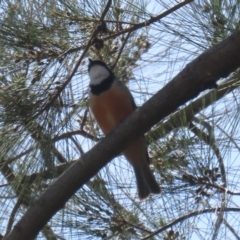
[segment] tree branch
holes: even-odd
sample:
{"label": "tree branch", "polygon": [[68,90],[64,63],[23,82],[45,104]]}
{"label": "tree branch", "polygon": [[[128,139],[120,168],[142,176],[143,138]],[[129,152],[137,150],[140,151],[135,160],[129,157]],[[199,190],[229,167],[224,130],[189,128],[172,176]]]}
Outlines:
{"label": "tree branch", "polygon": [[150,19],[140,23],[133,25],[135,26],[130,27],[118,32],[111,35],[107,37],[103,38],[103,42],[104,41],[115,38],[125,33],[132,32],[143,27],[149,26],[149,25],[158,21],[170,14],[184,6],[194,1],[192,0],[186,0],[182,2],[169,9],[163,13],[158,15],[154,17],[151,17]]}
{"label": "tree branch", "polygon": [[[139,29],[150,25],[151,24],[161,20],[163,18],[179,9],[184,6],[194,1],[192,0],[186,0],[182,2],[169,9],[163,13],[144,21],[145,22],[137,23],[137,24],[125,22],[121,22],[121,23],[134,25],[132,27],[126,28],[123,30],[110,35],[101,39],[104,41],[111,39],[115,39],[116,37],[126,33],[130,33]],[[76,52],[85,48],[89,45],[87,43],[87,45],[69,49],[65,52],[62,54],[64,55],[71,54],[69,53]],[[104,20],[105,22],[118,22],[116,21],[108,20]],[[99,22],[103,21],[103,19],[104,18],[100,18],[100,21],[96,20],[93,22]]]}
{"label": "tree branch", "polygon": [[97,136],[96,138],[95,136],[90,134],[84,130],[77,130],[75,131],[67,132],[53,138],[53,142],[54,142],[64,139],[70,138],[75,135],[80,135],[91,140],[95,141],[99,141],[100,140]]}
{"label": "tree branch", "polygon": [[195,97],[201,92],[212,87],[216,86],[216,81],[221,78],[226,77],[240,66],[240,31],[238,31],[220,43],[206,51],[189,64],[170,82],[158,92],[128,118],[124,121],[105,138],[93,147],[90,151],[86,153],[74,164],[58,178],[58,180],[43,193],[36,202],[32,204],[18,223],[14,227],[8,236],[4,240],[34,239],[38,233],[56,212],[61,209],[76,191],[80,188],[103,167],[108,163],[133,141],[149,130],[155,124],[170,114],[183,104]]}
{"label": "tree branch", "polygon": [[117,64],[120,58],[125,46],[127,42],[129,37],[130,37],[131,33],[132,32],[128,32],[128,33],[123,43],[122,44],[122,45],[114,62],[111,68],[113,70]]}
{"label": "tree branch", "polygon": [[[188,105],[182,109],[171,115],[169,119],[163,123],[159,124],[159,126],[147,134],[146,138],[150,141],[155,141],[164,136],[165,136],[174,129],[180,127],[186,126],[193,118],[197,113],[211,105],[214,102],[219,100],[227,94],[235,89],[239,87],[240,81],[240,80],[236,79],[232,80],[228,80],[220,85],[219,85],[217,89],[212,90],[201,97],[195,100]],[[184,116],[185,122],[179,120]]]}
{"label": "tree branch", "polygon": [[[182,216],[166,225],[163,227],[155,231],[146,237],[141,239],[142,240],[146,240],[158,234],[175,225],[178,223],[183,221],[191,217],[207,213],[216,212],[221,211],[221,208],[208,208],[210,209],[199,210],[192,212]],[[225,208],[224,211],[227,212],[232,212],[230,211],[236,212],[240,212],[240,208]]]}

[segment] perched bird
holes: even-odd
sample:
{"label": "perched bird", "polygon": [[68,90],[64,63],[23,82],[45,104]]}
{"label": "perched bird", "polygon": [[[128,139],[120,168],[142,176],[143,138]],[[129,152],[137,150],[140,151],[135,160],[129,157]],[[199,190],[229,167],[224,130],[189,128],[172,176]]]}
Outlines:
{"label": "perched bird", "polygon": [[[99,60],[93,60],[89,59],[88,71],[90,79],[90,91],[89,95],[90,103],[90,108],[93,115],[102,131],[106,135],[131,114],[135,111],[136,105],[132,96],[127,87],[116,78],[114,74],[104,62]],[[139,198],[144,199],[148,197],[151,193],[156,194],[160,194],[161,190],[149,166],[149,159],[147,149],[147,145],[144,136],[138,139],[123,151],[123,154],[133,167],[135,173]]]}

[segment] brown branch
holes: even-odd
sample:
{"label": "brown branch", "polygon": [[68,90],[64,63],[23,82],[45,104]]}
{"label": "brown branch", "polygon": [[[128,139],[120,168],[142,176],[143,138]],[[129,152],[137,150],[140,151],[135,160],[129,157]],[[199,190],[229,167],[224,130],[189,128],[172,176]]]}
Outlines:
{"label": "brown branch", "polygon": [[2,184],[1,183],[0,188],[3,187],[10,186],[10,184],[8,183],[4,184]]}
{"label": "brown branch", "polygon": [[83,149],[82,148],[76,140],[71,136],[70,138],[73,142],[81,155],[85,154],[84,153]]}
{"label": "brown branch", "polygon": [[[115,38],[123,34],[130,32],[130,33],[143,27],[149,26],[149,25],[158,21],[170,14],[184,6],[194,1],[192,0],[187,0],[185,1],[180,3],[168,10],[163,13],[144,21],[144,22],[139,23],[129,28],[126,28],[123,30],[110,35],[102,39],[104,41]],[[81,50],[87,47],[88,43],[87,45],[74,48],[72,48],[66,51],[63,55],[67,55],[67,54]],[[110,22],[115,22],[111,20],[110,20]],[[127,23],[125,24],[131,24],[129,23],[125,22]],[[107,19],[106,22],[109,22]],[[97,21],[97,20],[95,21],[96,23]],[[101,20],[102,21],[98,21],[99,22],[103,21]],[[123,21],[122,23],[124,23]]]}
{"label": "brown branch", "polygon": [[90,134],[83,130],[75,130],[77,131],[68,132],[64,133],[59,136],[54,137],[53,140],[54,142],[64,139],[72,137],[74,135],[80,135],[91,140],[95,141],[99,141],[101,139]]}
{"label": "brown branch", "polygon": [[107,5],[106,5],[104,10],[99,20],[99,23],[103,21],[111,5],[112,1],[110,0],[108,0]]}
{"label": "brown branch", "polygon": [[54,155],[58,160],[60,163],[67,163],[67,159],[61,154],[57,148],[53,145],[52,147],[53,149],[52,150]]}
{"label": "brown branch", "polygon": [[5,164],[7,164],[11,163],[16,160],[20,158],[34,150],[35,146],[31,146],[31,147],[27,149],[27,150],[22,152],[14,157],[10,158],[5,161]]}
{"label": "brown branch", "polygon": [[[192,217],[199,215],[201,215],[207,213],[216,212],[221,211],[221,208],[208,208],[210,209],[199,210],[189,213],[180,217],[173,221],[161,228],[155,231],[149,235],[141,239],[142,240],[146,240],[158,234],[175,225],[180,222],[184,221],[189,218]],[[240,212],[240,208],[225,208],[224,211],[227,212]]]}
{"label": "brown branch", "polygon": [[116,37],[128,32],[132,32],[137,30],[143,27],[149,26],[149,25],[158,21],[170,14],[184,6],[194,1],[192,0],[186,0],[180,3],[168,10],[163,13],[158,15],[138,24],[135,24],[135,26],[128,28],[125,29],[119,32],[113,34],[107,37],[103,38],[103,41],[110,40],[108,39],[116,38]]}
{"label": "brown branch", "polygon": [[[86,183],[92,177],[132,142],[146,132],[155,124],[170,114],[183,104],[196,97],[199,93],[216,85],[216,81],[221,78],[226,77],[240,66],[240,31],[238,31],[218,44],[203,53],[189,64],[163,88],[159,91],[136,111],[90,150],[86,153],[54,182],[25,213],[24,215],[5,239],[6,240],[28,239],[29,240],[34,239],[38,233],[56,212],[61,209],[74,193]],[[240,211],[240,209],[236,209],[232,208],[232,210]]]}

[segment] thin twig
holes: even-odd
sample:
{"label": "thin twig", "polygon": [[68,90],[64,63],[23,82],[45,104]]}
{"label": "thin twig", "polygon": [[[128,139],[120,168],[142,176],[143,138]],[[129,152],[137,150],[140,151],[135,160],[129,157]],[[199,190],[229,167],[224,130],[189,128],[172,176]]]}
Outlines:
{"label": "thin twig", "polygon": [[195,116],[194,116],[192,120],[193,121],[200,124],[201,125],[207,129],[209,137],[211,135],[213,130],[211,125],[207,122],[201,118],[199,118]]}
{"label": "thin twig", "polygon": [[135,24],[135,26],[128,28],[125,29],[119,32],[113,34],[107,37],[103,38],[103,41],[105,41],[116,37],[125,33],[134,31],[143,27],[149,26],[149,25],[158,21],[170,14],[184,6],[194,1],[192,0],[185,0],[185,1],[178,4],[163,13],[149,19],[141,23],[137,24]]}
{"label": "thin twig", "polygon": [[152,232],[144,227],[138,226],[127,221],[123,216],[120,211],[116,206],[115,209],[115,210],[121,218],[123,222],[135,228],[147,233],[152,233]]}
{"label": "thin twig", "polygon": [[84,153],[84,152],[82,148],[78,143],[73,137],[72,135],[70,138],[73,142],[80,153],[82,156]]}
{"label": "thin twig", "polygon": [[240,237],[233,228],[226,220],[227,219],[223,219],[223,222],[228,228],[232,233],[237,240],[240,240]]}
{"label": "thin twig", "polygon": [[74,135],[80,135],[91,140],[98,141],[101,139],[90,134],[83,130],[75,130],[77,131],[67,132],[53,138],[54,143],[55,142],[63,139],[69,138]]}
{"label": "thin twig", "polygon": [[31,146],[31,147],[27,149],[27,150],[22,152],[14,157],[8,159],[4,162],[7,164],[11,163],[16,160],[20,158],[34,150],[35,146]]}
{"label": "thin twig", "polygon": [[85,124],[87,119],[88,109],[87,107],[85,110],[81,124],[80,129],[83,130]]}
{"label": "thin twig", "polygon": [[[200,211],[200,210],[195,211],[182,216],[173,221],[161,228],[155,231],[149,235],[141,239],[142,240],[146,240],[158,234],[175,225],[178,223],[183,221],[191,217],[207,213],[216,212],[221,211],[221,208],[212,208],[208,209],[205,209]],[[225,208],[224,211],[227,212],[240,212],[240,208]]]}
{"label": "thin twig", "polygon": [[230,135],[221,127],[217,124],[214,125],[221,130],[231,141],[238,150],[240,153],[240,148],[236,142],[231,135]]}
{"label": "thin twig", "polygon": [[53,151],[54,155],[58,160],[60,163],[67,163],[67,161],[65,157],[61,154],[55,146],[53,146]]}
{"label": "thin twig", "polygon": [[122,216],[121,216],[123,221],[125,221],[123,222],[131,226],[132,227],[147,233],[153,233],[151,231],[143,227],[139,226],[136,225],[129,222]]}
{"label": "thin twig", "polygon": [[[226,194],[235,195],[239,196],[240,195],[240,191],[232,191],[222,186],[220,186],[217,184],[216,184],[213,182],[206,180],[200,179],[197,177],[190,174],[184,173],[184,174],[188,176],[193,180],[195,184],[204,185],[206,185],[215,189],[219,192],[226,193]],[[181,181],[183,180],[182,177],[180,178],[181,177],[176,177],[177,180],[181,180]],[[188,180],[184,180],[185,181],[189,183],[189,181]]]}
{"label": "thin twig", "polygon": [[114,69],[120,57],[125,46],[127,42],[129,37],[130,37],[131,33],[132,32],[128,32],[128,33],[119,51],[118,55],[115,60],[114,64],[112,65],[111,69]]}
{"label": "thin twig", "polygon": [[73,161],[61,164],[54,168],[54,171],[52,171],[52,169],[44,171],[45,172],[35,173],[34,173],[28,176],[29,175],[24,176],[22,179],[22,183],[24,184],[28,183],[31,184],[39,177],[45,180],[56,178],[60,175],[70,166],[76,162],[76,160],[73,160]]}
{"label": "thin twig", "polygon": [[[207,144],[211,147],[216,156],[218,160],[221,173],[223,183],[225,188],[227,187],[226,170],[225,172],[224,162],[220,151],[215,142],[214,136],[212,135],[210,136],[205,133],[198,128],[191,122],[190,121],[189,126],[190,130],[197,136]],[[212,133],[212,130],[211,131]]]}

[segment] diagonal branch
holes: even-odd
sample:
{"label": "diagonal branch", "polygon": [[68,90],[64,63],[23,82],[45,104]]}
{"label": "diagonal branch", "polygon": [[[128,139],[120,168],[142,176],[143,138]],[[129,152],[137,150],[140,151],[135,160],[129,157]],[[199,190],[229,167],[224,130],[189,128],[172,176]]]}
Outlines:
{"label": "diagonal branch", "polygon": [[[173,221],[161,228],[155,231],[146,237],[141,239],[142,240],[146,240],[158,234],[175,225],[191,217],[193,217],[199,215],[208,213],[221,211],[221,208],[208,208],[210,209],[199,210],[192,212],[189,213],[180,217]],[[225,208],[224,211],[227,212],[240,212],[240,208]]]}
{"label": "diagonal branch", "polygon": [[74,193],[86,183],[92,177],[132,142],[150,129],[155,124],[170,114],[183,104],[194,98],[200,93],[205,90],[216,86],[216,81],[221,78],[226,77],[240,66],[240,30],[218,44],[203,53],[189,64],[170,82],[163,88],[159,91],[128,118],[124,121],[105,138],[97,144],[89,151],[81,156],[81,158],[77,161],[54,182],[26,212],[10,233],[4,240],[30,239],[34,239],[38,233],[56,212],[61,209]]}
{"label": "diagonal branch", "polygon": [[112,1],[110,0],[108,0],[108,1],[102,14],[99,20],[99,22],[102,22],[104,19],[111,5]]}
{"label": "diagonal branch", "polygon": [[113,70],[117,64],[120,58],[124,48],[131,34],[131,32],[128,32],[128,33],[123,43],[122,44],[122,45],[114,62],[111,68]]}
{"label": "diagonal branch", "polygon": [[54,142],[64,139],[70,138],[75,135],[80,135],[91,140],[95,141],[99,141],[100,140],[97,136],[96,138],[95,136],[90,134],[84,130],[77,130],[75,131],[67,132],[53,138],[53,140]]}
{"label": "diagonal branch", "polygon": [[[163,18],[174,12],[184,6],[194,1],[192,0],[186,0],[182,2],[169,9],[163,13],[142,22],[137,24],[125,22],[121,22],[125,24],[130,24],[134,26],[127,28],[126,28],[123,30],[101,39],[104,41],[111,39],[114,39],[119,36],[126,33],[130,33],[144,27],[149,26],[149,25],[161,20]],[[62,54],[65,55],[70,54],[70,53],[79,51],[80,50],[87,47],[88,43],[86,46],[79,46],[81,47],[72,48],[68,50],[64,53]],[[114,22],[111,20],[107,20],[104,22]],[[102,17],[101,19],[100,17],[100,21],[97,22],[99,22],[103,21]],[[95,22],[97,21],[96,19]],[[107,6],[106,7],[107,9]]]}
{"label": "diagonal branch", "polygon": [[107,37],[103,38],[103,42],[104,41],[115,38],[125,33],[132,32],[143,27],[149,26],[149,25],[158,21],[170,14],[184,6],[194,1],[192,0],[186,0],[176,5],[163,13],[158,15],[154,17],[151,17],[150,19],[140,23],[133,25],[135,26],[130,27],[118,32],[111,35]]}
{"label": "diagonal branch", "polygon": [[235,229],[228,223],[226,219],[223,219],[223,222],[232,233],[236,239],[236,240],[240,240],[240,236],[236,233]]}

